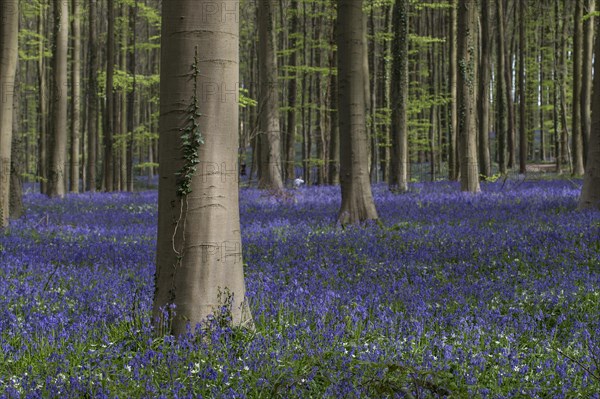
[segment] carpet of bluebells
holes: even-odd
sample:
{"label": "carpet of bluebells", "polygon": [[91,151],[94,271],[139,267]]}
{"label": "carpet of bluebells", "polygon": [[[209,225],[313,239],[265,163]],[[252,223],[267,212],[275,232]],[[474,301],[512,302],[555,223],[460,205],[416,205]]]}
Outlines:
{"label": "carpet of bluebells", "polygon": [[414,184],[408,194],[391,194],[385,186],[375,186],[374,193],[381,222],[343,228],[334,223],[340,200],[338,187],[302,188],[277,197],[252,189],[241,189],[242,234],[247,287],[256,329],[252,332],[230,327],[219,318],[180,340],[153,335],[149,314],[152,305],[157,197],[155,190],[129,194],[78,194],[54,201],[33,193],[25,196],[27,214],[0,233],[0,398],[258,398],[600,398],[600,213],[576,211],[580,181],[512,181],[483,183],[481,195],[460,194],[457,184],[445,182]]}

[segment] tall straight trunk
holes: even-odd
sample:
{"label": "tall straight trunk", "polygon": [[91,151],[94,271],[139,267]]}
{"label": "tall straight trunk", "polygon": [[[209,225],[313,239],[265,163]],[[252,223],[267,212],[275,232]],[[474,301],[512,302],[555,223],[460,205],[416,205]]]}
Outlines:
{"label": "tall straight trunk", "polygon": [[[238,194],[238,135],[239,19],[227,14],[222,18],[221,13],[203,13],[215,4],[210,0],[163,1],[162,12],[160,102],[160,171],[158,217],[157,264],[153,314],[153,320],[158,334],[171,333],[178,336],[206,321],[210,315],[224,319],[230,315],[233,325],[250,325],[251,318],[246,300],[241,242]],[[223,10],[235,9],[237,1],[225,0]]]}
{"label": "tall straight trunk", "polygon": [[525,18],[526,7],[525,4],[525,0],[519,0],[519,12],[520,16],[519,21],[519,61],[518,78],[519,100],[519,174],[526,174],[527,153],[526,106],[525,70],[526,39]]}
{"label": "tall straight trunk", "polygon": [[457,14],[458,0],[450,0],[454,6],[451,10],[450,29],[450,60],[449,65],[451,106],[450,117],[450,133],[448,150],[449,176],[449,180],[457,180],[459,175],[459,170],[457,136],[458,129],[457,86],[458,67],[457,48]]}
{"label": "tall straight trunk", "polygon": [[[393,191],[406,192],[408,188],[408,131],[407,114],[409,85],[408,78],[409,6],[408,0],[397,0],[394,6],[392,19],[394,28],[392,43],[392,66],[391,87],[392,109],[391,138],[392,143],[390,177],[390,187]],[[455,150],[451,149],[451,153]]]}
{"label": "tall straight trunk", "polygon": [[[340,162],[340,150],[339,133],[338,110],[337,112],[338,102],[337,76],[332,73],[330,75],[330,85],[331,89],[330,100],[330,127],[329,156],[328,180],[329,184],[334,185],[339,184]],[[336,55],[333,53],[332,58]]]}
{"label": "tall straight trunk", "polygon": [[126,181],[127,185],[126,190],[132,193],[134,188],[133,181],[133,148],[135,121],[136,112],[135,107],[136,88],[137,84],[136,77],[136,24],[138,4],[136,0],[134,6],[129,6],[129,25],[130,29],[128,49],[129,50],[127,72],[132,78],[132,86],[127,95],[127,117],[126,162]]}
{"label": "tall straight trunk", "polygon": [[67,52],[68,48],[69,4],[67,1],[59,0],[54,0],[54,39],[52,96],[51,100],[52,108],[52,127],[50,153],[50,163],[48,185],[48,190],[47,194],[51,197],[63,197],[65,193],[65,168],[67,148],[67,118],[68,96],[66,95],[67,79]]}
{"label": "tall straight trunk", "polygon": [[546,134],[545,123],[546,113],[544,109],[547,103],[547,91],[545,80],[547,63],[546,62],[545,50],[546,44],[546,37],[545,39],[547,25],[540,27],[539,57],[540,64],[539,73],[539,87],[540,109],[539,115],[540,131],[540,161],[542,162],[546,161]]}
{"label": "tall straight trunk", "polygon": [[[516,158],[516,120],[515,99],[513,95],[514,88],[513,83],[513,74],[514,70],[513,65],[514,45],[516,34],[513,33],[509,42],[508,37],[508,32],[505,30],[508,46],[505,46],[506,53],[505,54],[505,88],[507,103],[507,128],[508,126],[507,137],[508,165],[509,170],[515,168]],[[508,22],[505,26],[508,28]]]}
{"label": "tall straight trunk", "polygon": [[[569,163],[569,150],[568,137],[569,135],[567,117],[567,92],[566,88],[567,70],[567,36],[568,32],[567,25],[567,21],[563,19],[561,24],[561,13],[559,11],[557,2],[555,7],[557,22],[557,26],[561,25],[560,32],[559,67],[558,65],[559,87],[559,101],[561,128],[559,136],[559,146],[557,162],[558,166],[557,170],[560,174],[564,173],[564,169]],[[562,9],[566,11],[567,5],[567,0],[562,0]]]}
{"label": "tall straight trunk", "polygon": [[583,28],[583,44],[582,67],[581,98],[581,116],[582,138],[582,149],[584,166],[587,162],[587,157],[589,140],[591,125],[591,107],[592,85],[592,71],[594,32],[594,23],[595,17],[590,15],[595,12],[595,0],[585,0],[585,15],[590,17],[585,20]]}
{"label": "tall straight trunk", "polygon": [[295,140],[297,124],[297,92],[298,78],[297,61],[298,45],[299,41],[297,37],[299,23],[298,12],[299,14],[298,0],[292,0],[290,4],[290,10],[291,14],[290,23],[289,47],[291,51],[288,62],[292,77],[289,79],[287,96],[288,104],[285,149],[286,160],[285,169],[285,178],[292,180],[295,178]]}
{"label": "tall straight trunk", "polygon": [[0,26],[0,81],[2,85],[3,98],[0,102],[0,228],[8,225],[10,206],[10,183],[13,124],[15,85],[18,55],[19,0],[6,0],[2,5],[3,20]]}
{"label": "tall straight trunk", "polygon": [[[40,192],[45,194],[47,191],[48,165],[48,98],[49,100],[46,72],[46,66],[45,55],[46,49],[43,40],[40,40],[38,46],[38,55],[37,66],[39,95],[38,108],[39,142],[38,147],[38,174],[40,181]],[[45,3],[41,3],[40,12],[37,22],[37,34],[45,37],[46,27],[46,11]]]}
{"label": "tall straight trunk", "polygon": [[69,190],[76,193],[79,192],[79,155],[80,145],[79,140],[81,132],[81,119],[80,115],[81,109],[81,81],[80,77],[81,71],[81,37],[80,14],[80,4],[79,0],[72,0],[72,29],[73,33],[72,40],[72,58],[71,81],[71,125],[70,178],[70,183]]}
{"label": "tall straight trunk", "polygon": [[366,49],[364,43],[364,26],[362,4],[362,0],[339,0],[337,12],[338,82],[339,125],[341,146],[340,150],[341,170],[340,177],[342,200],[338,220],[342,225],[376,219],[378,218],[371,191],[368,167],[368,140],[366,126],[366,105],[364,55]]}
{"label": "tall straight trunk", "polygon": [[88,137],[87,156],[87,185],[86,189],[91,192],[96,192],[96,172],[98,136],[98,97],[97,93],[98,87],[97,73],[98,69],[98,60],[97,56],[98,52],[96,39],[97,21],[96,17],[97,9],[97,4],[96,0],[89,0],[88,9],[89,14],[88,23],[88,53],[89,60],[87,102],[87,133]]}
{"label": "tall straight trunk", "polygon": [[363,18],[365,26],[363,31],[364,33],[364,42],[365,50],[364,54],[365,82],[365,90],[367,101],[367,131],[370,147],[369,160],[370,182],[377,183],[379,178],[378,171],[378,140],[376,120],[377,94],[377,66],[376,53],[378,49],[375,33],[374,7],[372,7],[369,15]]}
{"label": "tall straight trunk", "polygon": [[108,26],[106,48],[106,67],[105,102],[103,130],[104,152],[104,171],[103,175],[104,187],[105,191],[114,191],[114,171],[113,136],[115,128],[114,122],[115,108],[114,77],[115,55],[115,31],[114,22],[115,18],[114,7],[114,0],[107,0],[107,12]]}
{"label": "tall straight trunk", "polygon": [[275,31],[271,0],[258,0],[258,23],[259,41],[258,45],[259,75],[259,131],[261,150],[261,155],[259,171],[259,188],[268,189],[278,191],[283,188],[282,173],[281,168],[280,129],[278,108],[279,104],[275,40]]}
{"label": "tall straight trunk", "polygon": [[480,172],[482,176],[487,177],[491,176],[491,165],[489,143],[490,96],[491,66],[492,49],[491,24],[491,17],[489,0],[481,0],[481,28],[480,45],[481,47],[479,65],[478,94],[478,109],[479,138],[478,145]]}
{"label": "tall straight trunk", "polygon": [[335,50],[336,34],[336,26],[333,20],[331,21],[332,29],[331,27],[329,42],[332,49],[329,53],[329,66],[330,72],[329,76],[330,82],[330,96],[329,100],[330,118],[330,125],[329,156],[328,182],[332,185],[339,185],[340,161],[340,148],[339,133],[338,110],[338,84],[337,75],[332,72],[336,65],[337,54]]}
{"label": "tall straight trunk", "polygon": [[499,165],[499,170],[502,175],[507,173],[506,145],[507,143],[507,128],[506,124],[507,120],[507,106],[505,86],[506,67],[505,60],[505,44],[504,19],[503,0],[496,0],[497,33],[496,48],[496,114],[497,148],[497,161]]}
{"label": "tall straight trunk", "polygon": [[583,24],[582,20],[583,16],[583,0],[575,0],[574,30],[573,43],[573,83],[572,106],[572,127],[571,136],[572,142],[571,146],[573,169],[572,174],[578,176],[583,175],[584,171],[583,154],[583,142],[581,120],[582,106],[581,102],[582,64],[582,48]]}
{"label": "tall straight trunk", "polygon": [[[19,219],[24,213],[23,197],[22,176],[25,171],[24,159],[23,136],[18,133],[21,131],[19,124],[20,119],[25,121],[26,117],[19,117],[20,108],[20,95],[21,91],[19,83],[15,78],[13,102],[12,134],[11,155],[9,198],[9,217],[12,219]],[[19,75],[19,63],[17,59],[17,65],[15,77]],[[26,81],[22,73],[20,81]],[[27,131],[26,122],[22,130]],[[27,115],[26,111],[25,113],[20,115]],[[11,98],[5,98],[7,101]],[[3,35],[0,32],[0,37]],[[0,48],[0,53],[3,51]]]}
{"label": "tall straight trunk", "polygon": [[457,39],[458,60],[459,70],[457,83],[459,119],[458,140],[460,150],[461,190],[473,193],[480,192],[479,179],[479,170],[477,156],[477,134],[475,102],[475,56],[474,51],[476,39],[476,19],[478,2],[471,0],[459,0],[458,4]]}
{"label": "tall straight trunk", "polygon": [[[578,209],[593,209],[600,210],[600,64],[596,62],[594,65],[592,109],[592,116],[589,145],[587,156],[587,161],[582,190],[579,200]],[[600,35],[596,35],[594,43],[594,57],[598,60],[600,56]]]}

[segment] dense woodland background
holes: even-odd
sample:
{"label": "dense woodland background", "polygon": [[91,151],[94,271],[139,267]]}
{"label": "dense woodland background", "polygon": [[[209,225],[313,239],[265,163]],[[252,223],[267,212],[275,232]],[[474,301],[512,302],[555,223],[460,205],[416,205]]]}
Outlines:
{"label": "dense woodland background", "polygon": [[[152,178],[157,172],[158,113],[161,5],[159,0],[120,0],[60,1],[35,0],[19,2],[19,56],[14,113],[12,157],[15,176],[40,183],[41,191],[56,196],[66,191],[133,190],[135,177]],[[476,56],[478,157],[480,172],[484,178],[509,171],[527,172],[526,165],[543,163],[563,174],[582,175],[590,129],[590,111],[594,1],[481,0],[477,11],[475,48],[471,49]],[[457,122],[456,95],[457,58],[456,54],[457,10],[453,1],[399,1],[404,11],[395,13],[393,0],[364,1],[367,50],[363,67],[368,70],[367,99],[370,174],[372,182],[389,181],[393,161],[391,132],[393,104],[400,95],[391,90],[393,52],[393,38],[398,26],[406,22],[408,74],[406,111],[407,115],[409,177],[416,180],[457,179],[459,172],[456,139]],[[338,184],[339,139],[336,110],[335,2],[316,0],[283,0],[270,3],[268,31],[276,51],[276,78],[278,93],[281,161],[286,181],[302,175],[307,184]],[[239,5],[241,33],[239,162],[242,176],[253,183],[261,173],[259,134],[259,46],[256,2],[243,0]],[[57,99],[68,97],[68,110],[56,108]],[[64,181],[55,181],[57,163],[64,169]]]}

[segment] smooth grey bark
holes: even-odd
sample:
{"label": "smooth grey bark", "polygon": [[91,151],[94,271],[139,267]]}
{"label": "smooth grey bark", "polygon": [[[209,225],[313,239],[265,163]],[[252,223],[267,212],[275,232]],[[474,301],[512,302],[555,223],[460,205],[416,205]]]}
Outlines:
{"label": "smooth grey bark", "polygon": [[279,103],[275,41],[275,31],[271,0],[258,0],[258,34],[259,38],[258,47],[259,93],[258,99],[259,113],[259,140],[261,148],[259,170],[259,188],[279,191],[283,189],[280,142],[281,136],[278,107]]}
{"label": "smooth grey bark", "polygon": [[450,50],[449,73],[451,104],[450,115],[450,131],[448,147],[449,180],[457,180],[459,176],[458,147],[457,137],[458,127],[457,82],[458,71],[457,46],[457,14],[458,0],[451,0],[453,6],[451,10],[450,27],[450,34],[449,38],[450,44]]}
{"label": "smooth grey bark", "polygon": [[115,127],[114,121],[115,108],[114,110],[115,98],[115,94],[113,90],[114,84],[115,50],[115,31],[114,22],[115,18],[114,5],[114,0],[107,0],[107,12],[108,26],[106,48],[106,69],[105,92],[103,134],[104,160],[103,161],[103,188],[109,192],[114,190],[114,161],[113,138]]}
{"label": "smooth grey bark", "polygon": [[[241,245],[238,193],[238,165],[239,93],[239,18],[235,14],[221,18],[221,13],[208,13],[214,3],[210,0],[182,0],[162,2],[160,102],[159,136],[160,134],[157,264],[153,316],[153,321],[158,334],[171,333],[178,336],[206,321],[212,315],[218,318],[224,305],[229,307],[233,325],[251,325],[251,318],[246,300]],[[193,144],[187,153],[182,152],[182,131],[191,121],[190,117],[197,123],[204,142],[197,146]],[[193,166],[192,160],[198,162],[190,181],[190,192],[186,195],[177,195],[183,181],[178,172],[184,167]],[[225,0],[223,8],[234,11],[239,3],[233,0]],[[193,104],[197,105],[199,115],[195,114]],[[197,159],[190,153],[197,150]]]}
{"label": "smooth grey bark", "polygon": [[[580,210],[587,209],[593,209],[600,210],[600,64],[596,62],[594,66],[592,109],[592,115],[590,135],[586,166],[582,190],[579,200],[578,207]],[[596,35],[594,43],[594,55],[596,58],[600,57],[600,35]]]}
{"label": "smooth grey bark", "polygon": [[67,119],[68,98],[67,91],[67,62],[69,19],[69,2],[62,0],[54,0],[54,38],[52,94],[51,98],[52,114],[52,123],[49,170],[47,194],[51,197],[63,197],[65,193],[65,169],[67,150],[67,140],[68,136]]}
{"label": "smooth grey bark", "polygon": [[69,191],[77,193],[79,190],[79,158],[81,127],[81,80],[80,76],[81,70],[81,33],[80,10],[80,0],[72,0],[72,52],[71,87],[71,128],[70,132],[71,136],[70,149],[70,180]]}
{"label": "smooth grey bark", "polygon": [[369,146],[366,127],[366,105],[364,55],[365,50],[364,33],[365,26],[363,19],[362,0],[339,0],[337,12],[338,82],[338,106],[340,141],[340,180],[342,199],[338,220],[342,225],[356,223],[368,220],[374,220],[378,218],[372,195],[368,167],[368,156]]}
{"label": "smooth grey bark", "polygon": [[583,158],[584,166],[587,162],[587,155],[589,144],[591,124],[591,107],[592,85],[592,68],[593,54],[595,17],[591,15],[596,11],[595,0],[585,0],[584,8],[584,13],[586,17],[583,24],[583,44],[582,67],[581,98],[581,112],[582,142]]}
{"label": "smooth grey bark", "polygon": [[477,134],[475,100],[476,77],[475,72],[475,56],[474,52],[476,39],[476,18],[478,6],[478,2],[473,0],[458,0],[457,41],[458,71],[457,92],[459,119],[458,139],[460,159],[460,174],[461,190],[473,193],[480,192],[479,177],[479,169],[477,157]]}
{"label": "smooth grey bark", "polygon": [[96,192],[96,182],[97,176],[96,171],[98,140],[98,82],[97,78],[98,70],[98,53],[96,37],[97,23],[96,15],[97,11],[97,0],[89,0],[88,9],[89,14],[88,21],[88,57],[89,67],[88,74],[87,107],[87,134],[88,138],[86,159],[87,163],[87,185],[86,189],[91,192]]}
{"label": "smooth grey bark", "polygon": [[295,139],[297,127],[297,96],[298,72],[296,68],[298,57],[298,36],[299,16],[298,18],[299,9],[297,0],[290,1],[290,11],[291,13],[290,22],[289,48],[291,52],[288,61],[289,68],[292,75],[289,79],[287,96],[288,104],[285,149],[285,178],[292,180],[295,178],[295,145],[296,141]]}
{"label": "smooth grey bark", "polygon": [[391,94],[392,108],[391,135],[392,143],[390,177],[390,190],[404,192],[408,191],[408,127],[407,114],[409,85],[408,78],[408,56],[409,4],[408,0],[397,0],[393,7],[392,15],[393,27],[392,50]]}
{"label": "smooth grey bark", "polygon": [[507,137],[507,119],[506,110],[507,106],[506,102],[505,83],[504,79],[505,75],[505,50],[504,19],[503,0],[496,0],[496,6],[497,36],[496,45],[496,109],[497,153],[497,161],[499,165],[499,170],[502,175],[507,174],[507,155],[506,151]]}
{"label": "smooth grey bark", "polygon": [[491,66],[492,50],[491,22],[490,4],[489,0],[481,0],[481,14],[480,51],[478,89],[478,130],[479,136],[478,145],[480,172],[482,176],[487,177],[491,176],[491,164],[489,143],[490,97]]}
{"label": "smooth grey bark", "polygon": [[0,77],[2,98],[0,102],[0,228],[8,225],[10,205],[10,178],[13,124],[13,100],[15,93],[15,83],[18,54],[18,27],[19,5],[18,0],[6,0],[0,5],[3,17],[2,23],[0,27]]}
{"label": "smooth grey bark", "polygon": [[572,110],[572,124],[571,139],[572,163],[573,169],[572,174],[576,176],[580,176],[584,174],[583,152],[583,133],[581,123],[581,114],[582,110],[581,97],[582,69],[582,63],[583,47],[582,43],[583,29],[583,24],[582,20],[583,16],[583,0],[575,0],[574,34],[573,39],[573,77]]}
{"label": "smooth grey bark", "polygon": [[526,174],[527,154],[528,150],[527,146],[526,113],[526,98],[525,75],[526,33],[525,24],[525,13],[526,11],[525,0],[519,0],[519,55],[518,78],[519,102],[519,174]]}

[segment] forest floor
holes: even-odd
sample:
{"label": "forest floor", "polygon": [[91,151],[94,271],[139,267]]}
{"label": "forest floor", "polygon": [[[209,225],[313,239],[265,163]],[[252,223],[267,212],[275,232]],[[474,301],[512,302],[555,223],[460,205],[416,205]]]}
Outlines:
{"label": "forest floor", "polygon": [[0,233],[0,398],[198,398],[600,398],[600,213],[576,211],[581,181],[500,181],[483,184],[481,195],[460,194],[457,184],[445,182],[412,184],[409,194],[392,194],[382,185],[373,188],[381,223],[342,228],[334,223],[340,200],[338,187],[313,187],[294,190],[284,197],[273,197],[254,189],[243,189],[241,197],[242,234],[247,290],[257,330],[245,331],[214,322],[179,340],[154,337],[149,318],[153,295],[157,192],[69,195],[60,201],[29,193],[24,197],[28,213]]}

